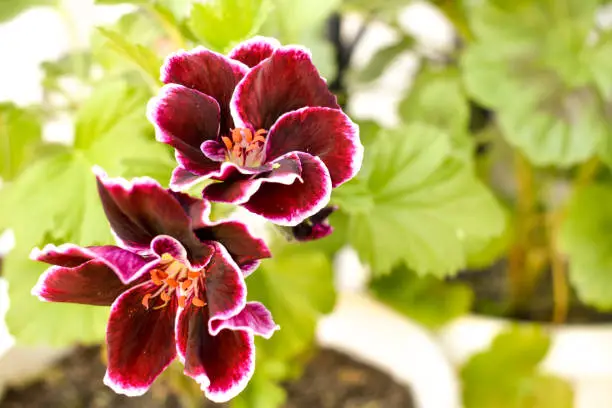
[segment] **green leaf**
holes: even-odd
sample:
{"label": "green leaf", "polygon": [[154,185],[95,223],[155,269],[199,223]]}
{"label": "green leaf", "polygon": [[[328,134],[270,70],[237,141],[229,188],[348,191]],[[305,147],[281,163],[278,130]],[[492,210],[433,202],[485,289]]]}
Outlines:
{"label": "green leaf", "polygon": [[453,319],[469,312],[474,295],[468,286],[456,283],[447,283],[437,278],[431,276],[419,277],[413,272],[404,267],[398,267],[393,270],[391,274],[376,278],[370,283],[370,288],[377,298],[407,316],[432,329],[438,328]]}
{"label": "green leaf", "polygon": [[[503,7],[492,3],[474,8],[470,17],[477,40],[469,46],[462,60],[463,74],[467,90],[474,99],[497,112],[503,134],[512,145],[521,149],[537,165],[569,166],[587,159],[596,153],[599,145],[609,140],[610,136],[592,72],[593,63],[587,37],[594,27],[595,0],[581,1],[563,0],[556,2],[521,2]],[[542,25],[548,27],[544,33],[541,29]]]}
{"label": "green leaf", "polygon": [[36,159],[36,152],[41,143],[41,126],[39,117],[29,110],[21,109],[10,103],[0,103],[0,178],[5,181],[9,181],[16,177],[22,169]]}
{"label": "green leaf", "polygon": [[399,115],[405,123],[423,122],[438,127],[442,130],[450,133],[454,151],[460,156],[467,160],[471,159],[474,147],[474,141],[468,133],[468,128],[470,113],[470,108],[461,79],[459,71],[453,68],[436,69],[432,67],[425,67],[415,79],[411,88],[404,99],[399,103]]}
{"label": "green leaf", "polygon": [[612,200],[612,188],[606,185],[593,185],[584,188],[574,193],[569,202],[567,212],[560,231],[559,240],[559,247],[569,256],[569,277],[581,300],[598,308],[608,310],[612,309],[610,270],[612,270],[612,238],[609,233],[612,223],[612,215],[609,210]]}
{"label": "green leaf", "polygon": [[466,408],[508,408],[527,407],[550,408],[571,408],[573,395],[570,385],[562,380],[551,376],[545,376],[539,373],[538,366],[547,353],[550,345],[550,340],[541,328],[535,326],[516,326],[498,335],[494,340],[489,349],[473,356],[464,366],[461,371],[463,387],[463,403]]}
{"label": "green leaf", "polygon": [[216,51],[223,52],[228,50],[231,46],[256,34],[272,9],[272,0],[212,0],[205,3],[194,3],[188,22],[188,25],[197,38]]}
{"label": "green leaf", "polygon": [[7,314],[6,319],[10,332],[16,339],[18,344],[53,346],[68,346],[76,344],[94,344],[104,340],[107,319],[109,314],[109,308],[65,303],[53,303],[43,302],[31,294],[31,290],[36,283],[39,277],[48,265],[31,261],[27,258],[27,254],[12,252],[5,259],[4,272],[9,284],[10,307]]}
{"label": "green leaf", "polygon": [[108,39],[112,48],[136,65],[141,70],[148,82],[154,85],[159,85],[160,68],[162,64],[161,60],[155,53],[145,46],[138,44],[133,44],[127,40],[119,33],[103,28],[98,28],[101,34]]}
{"label": "green leaf", "polygon": [[357,73],[356,78],[358,81],[366,83],[373,81],[382,75],[382,74],[400,54],[412,48],[414,44],[414,39],[408,36],[404,36],[395,42],[378,50],[370,60],[368,64]]}
{"label": "green leaf", "polygon": [[363,167],[356,180],[341,187],[336,195],[344,211],[351,215],[348,235],[351,243],[359,253],[362,260],[371,265],[374,272],[382,274],[388,272],[399,263],[404,263],[420,275],[427,274],[442,276],[453,274],[466,265],[466,239],[477,239],[488,240],[500,235],[504,227],[504,214],[492,194],[474,175],[469,165],[453,156],[449,137],[434,127],[418,124],[414,124],[394,131],[383,132],[367,150]]}
{"label": "green leaf", "polygon": [[[341,2],[340,0],[272,0],[273,8],[273,15],[266,21],[266,25],[263,29],[265,34],[279,37],[283,43],[302,43],[308,33],[312,36],[315,31],[324,29],[323,24],[333,11],[337,9]],[[272,27],[276,32],[268,32]]]}
{"label": "green leaf", "polygon": [[57,0],[0,0],[0,22],[4,22],[12,19],[27,9],[32,7],[39,6],[51,6],[56,4]]}

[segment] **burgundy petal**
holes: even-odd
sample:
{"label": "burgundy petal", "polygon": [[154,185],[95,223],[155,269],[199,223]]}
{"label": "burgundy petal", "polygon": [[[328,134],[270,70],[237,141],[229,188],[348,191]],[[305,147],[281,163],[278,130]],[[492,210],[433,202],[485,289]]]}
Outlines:
{"label": "burgundy petal", "polygon": [[291,234],[295,240],[303,242],[321,239],[330,235],[333,231],[333,227],[329,225],[327,219],[332,213],[339,208],[336,206],[327,206],[303,222],[291,228]]}
{"label": "burgundy petal", "polygon": [[107,264],[101,260],[94,259],[77,266],[71,267],[55,266],[48,268],[39,278],[31,293],[43,301],[56,302],[63,302],[107,306],[111,304],[127,287]]}
{"label": "burgundy petal", "polygon": [[177,305],[174,296],[167,306],[157,309],[143,307],[142,300],[144,296],[155,291],[158,287],[149,282],[136,286],[123,294],[113,303],[107,329],[107,344],[108,366],[104,382],[116,392],[130,396],[136,396],[144,394],[153,382],[176,357],[176,348],[174,336],[174,330]]}
{"label": "burgundy petal", "polygon": [[152,251],[160,257],[165,254],[170,254],[174,258],[178,260],[183,263],[187,263],[188,261],[187,252],[181,243],[175,239],[169,236],[165,235],[158,236],[152,241],[151,246]]}
{"label": "burgundy petal", "polygon": [[235,331],[224,329],[214,336],[210,334],[207,322],[209,318],[207,307],[187,307],[180,312],[177,322],[177,329],[176,340],[178,352],[185,365],[185,374],[195,379],[202,387],[207,397],[214,402],[226,402],[240,393],[246,386],[254,371],[254,346],[253,335],[246,331],[240,330]]}
{"label": "burgundy petal", "polygon": [[208,140],[215,140],[219,133],[220,109],[219,105],[215,99],[196,90],[175,84],[170,84],[163,86],[158,96],[151,99],[148,105],[147,116],[155,126],[157,140],[173,147],[177,150],[181,163],[184,167],[198,175],[204,176],[218,169],[219,165],[207,158],[200,149],[201,144]]}
{"label": "burgundy petal", "polygon": [[270,129],[277,119],[285,113],[307,106],[317,106],[335,108],[339,109],[336,98],[328,89],[325,80],[321,78],[316,68],[313,64],[309,52],[303,49],[295,47],[281,47],[275,51],[273,55],[250,70],[238,85],[231,102],[232,111],[237,127],[245,127],[253,129]]}
{"label": "burgundy petal", "polygon": [[220,128],[221,134],[227,134],[233,126],[233,121],[229,109],[229,104],[236,85],[249,69],[244,64],[202,47],[199,47],[190,51],[178,51],[167,58],[161,70],[161,79],[165,84],[172,83],[180,84],[190,88],[195,89],[215,99],[220,107]]}
{"label": "burgundy petal", "polygon": [[231,173],[230,171],[223,172],[223,183],[214,183],[206,186],[203,190],[203,197],[211,201],[238,204],[242,204],[248,200],[259,188],[263,182],[290,184],[297,180],[301,180],[301,162],[298,154],[293,152],[267,164],[266,167],[261,167],[255,177],[245,174],[246,169],[239,167],[234,167]]}
{"label": "burgundy petal", "polygon": [[248,302],[243,310],[237,315],[225,320],[218,320],[214,321],[211,327],[211,334],[216,335],[223,329],[240,330],[245,330],[255,335],[261,336],[267,339],[271,338],[274,332],[280,328],[273,320],[272,316],[268,309],[262,304],[258,302]]}
{"label": "burgundy petal", "polygon": [[269,220],[279,225],[294,226],[320,211],[329,201],[332,188],[328,170],[319,158],[305,153],[297,153],[300,158],[302,167],[301,178],[290,185],[285,185],[277,183],[263,183],[256,193],[251,196],[248,202],[243,204],[244,208]]}
{"label": "burgundy petal", "polygon": [[263,60],[271,56],[275,49],[279,48],[281,45],[278,40],[268,37],[256,36],[239,44],[229,52],[229,57],[235,60],[237,60],[243,63],[249,67],[253,67],[258,64]]}
{"label": "burgundy petal", "polygon": [[173,170],[170,181],[170,188],[178,190],[183,190],[191,187],[206,178],[206,176],[202,176],[193,173],[183,167],[180,165]]}
{"label": "burgundy petal", "polygon": [[329,171],[332,183],[332,187],[336,187],[355,176],[360,169],[363,158],[363,147],[359,139],[359,128],[340,110],[321,107],[308,107],[284,114],[272,127],[266,139],[265,156],[267,160],[272,160],[291,151],[299,151],[306,152],[321,159]]}
{"label": "burgundy petal", "polygon": [[209,201],[200,199],[184,193],[168,190],[181,205],[186,214],[190,217],[193,230],[210,224],[209,218],[211,210],[211,206]]}
{"label": "burgundy petal", "polygon": [[232,258],[240,267],[245,272],[246,265],[246,273],[252,272],[257,265],[253,263],[261,259],[270,258],[271,254],[264,240],[255,237],[244,223],[237,221],[222,221],[217,223],[212,223],[208,226],[200,228],[194,231],[197,237],[202,241],[214,241],[218,242],[226,248]]}
{"label": "burgundy petal", "polygon": [[239,313],[244,307],[246,303],[246,287],[244,282],[244,278],[239,268],[224,247],[218,243],[214,243],[215,252],[206,268],[206,301],[210,315],[209,326],[211,326],[213,321],[226,319]]}
{"label": "burgundy petal", "polygon": [[148,250],[151,242],[157,235],[169,235],[178,239],[187,246],[196,238],[191,236],[190,221],[180,205],[173,197],[154,180],[146,177],[136,178],[130,182],[119,178],[110,178],[98,168],[94,170],[97,175],[98,189],[105,212],[112,228],[118,237],[126,246],[140,250]]}
{"label": "burgundy petal", "polygon": [[209,140],[203,142],[200,149],[205,156],[209,159],[217,162],[221,162],[225,160],[227,153],[227,149],[225,145],[217,141]]}
{"label": "burgundy petal", "polygon": [[127,283],[131,281],[133,276],[148,262],[148,259],[119,247],[113,246],[96,246],[84,248],[71,244],[63,244],[59,246],[48,244],[41,250],[35,248],[29,257],[34,260],[54,265],[70,268],[79,266],[91,260],[96,259],[106,264],[123,283]]}

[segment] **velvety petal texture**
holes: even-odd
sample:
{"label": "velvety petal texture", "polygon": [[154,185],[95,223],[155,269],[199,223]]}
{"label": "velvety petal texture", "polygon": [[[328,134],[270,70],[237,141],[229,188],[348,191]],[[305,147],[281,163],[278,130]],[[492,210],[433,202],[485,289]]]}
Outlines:
{"label": "velvety petal texture", "polygon": [[330,226],[327,219],[332,213],[339,208],[336,206],[328,206],[299,224],[291,228],[291,234],[294,239],[298,241],[304,242],[321,239],[330,235],[333,231],[333,227]]}
{"label": "velvety petal texture", "polygon": [[339,109],[336,98],[329,90],[325,81],[319,74],[311,59],[310,53],[304,49],[296,47],[280,47],[271,56],[250,70],[245,77],[238,85],[232,99],[232,109],[236,126],[254,129],[270,129],[277,119],[284,114],[305,107],[319,106]]}
{"label": "velvety petal texture", "polygon": [[244,205],[246,209],[267,219],[279,225],[292,226],[297,225],[305,219],[321,210],[329,201],[331,194],[332,187],[329,173],[323,162],[317,157],[304,153],[298,153],[302,168],[301,177],[302,181],[297,181],[289,185],[274,183],[262,183],[261,187],[249,199]]}
{"label": "velvety petal texture", "polygon": [[236,84],[241,80],[248,70],[247,66],[238,61],[231,59],[202,47],[199,47],[191,51],[179,51],[167,58],[161,70],[161,79],[165,84],[172,83],[196,90],[215,99],[220,107],[220,130],[225,135],[229,129],[234,127],[233,121],[230,114],[229,105]]}
{"label": "velvety petal texture", "polygon": [[219,169],[219,164],[207,158],[199,148],[204,142],[216,140],[219,133],[220,115],[220,107],[215,99],[194,89],[175,84],[169,84],[162,87],[158,96],[150,100],[147,110],[147,117],[155,126],[157,140],[167,144],[175,148],[182,167],[201,176],[205,176]]}
{"label": "velvety petal texture", "polygon": [[229,54],[229,57],[235,60],[237,60],[252,68],[265,59],[271,56],[275,50],[281,46],[280,42],[273,38],[258,36],[238,44]]}
{"label": "velvety petal texture", "polygon": [[240,313],[226,320],[214,321],[210,329],[211,334],[216,335],[223,329],[240,330],[245,330],[252,334],[261,336],[267,339],[271,338],[274,332],[281,328],[274,323],[271,313],[266,309],[264,305],[258,302],[248,302]]}
{"label": "velvety petal texture", "polygon": [[214,402],[226,402],[240,393],[246,386],[254,371],[255,360],[253,335],[243,330],[222,330],[216,335],[212,336],[206,323],[209,319],[209,308],[186,308],[179,315],[176,331],[178,352],[182,357],[185,367],[185,374],[195,379],[202,387],[207,397]]}
{"label": "velvety petal texture", "polygon": [[145,295],[156,290],[156,286],[148,282],[137,286],[124,293],[113,303],[107,329],[107,344],[108,368],[103,382],[116,392],[130,396],[136,396],[144,394],[155,380],[176,357],[176,352],[174,332],[177,304],[175,298],[165,307],[157,309],[143,307],[142,300]]}
{"label": "velvety petal texture", "polygon": [[363,147],[360,141],[358,127],[341,110],[319,107],[307,107],[282,115],[270,130],[266,141],[265,154],[267,160],[272,160],[287,153],[294,151],[301,151],[320,158],[327,168],[334,188],[355,176],[361,166],[363,158]]}

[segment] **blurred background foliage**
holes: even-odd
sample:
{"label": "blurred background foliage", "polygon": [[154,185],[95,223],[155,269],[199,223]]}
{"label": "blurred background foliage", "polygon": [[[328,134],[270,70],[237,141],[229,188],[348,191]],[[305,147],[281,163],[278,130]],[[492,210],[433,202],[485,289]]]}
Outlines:
{"label": "blurred background foliage", "polygon": [[[452,278],[466,270],[490,270],[501,262],[507,278],[508,306],[498,313],[519,317],[543,275],[551,278],[553,319],[563,323],[573,300],[568,294],[575,289],[577,300],[601,311],[612,310],[612,235],[607,233],[612,222],[612,136],[609,123],[612,112],[612,36],[597,12],[607,3],[601,0],[433,0],[429,2],[453,27],[454,43],[445,49],[430,49],[397,18],[411,0],[96,0],[101,5],[131,3],[134,7],[115,23],[94,30],[88,49],[75,49],[60,58],[42,63],[43,102],[28,107],[8,102],[0,103],[0,230],[13,230],[17,245],[4,262],[3,276],[10,284],[9,328],[20,344],[68,345],[100,343],[103,339],[107,310],[65,304],[42,304],[29,293],[44,267],[27,260],[31,248],[51,242],[72,242],[84,245],[108,243],[112,238],[98,200],[91,167],[98,164],[113,176],[151,176],[166,186],[174,161],[171,150],[154,140],[153,128],[145,118],[146,101],[159,90],[159,67],[168,52],[200,45],[225,53],[239,42],[256,34],[276,37],[284,44],[301,44],[311,49],[315,63],[345,107],[358,90],[373,85],[406,54],[418,59],[418,68],[397,108],[398,125],[390,128],[372,120],[359,120],[366,161],[358,177],[335,191],[332,200],[341,209],[330,218],[336,233],[320,241],[298,245],[274,238],[273,255],[248,281],[250,298],[266,303],[282,328],[270,341],[259,341],[256,374],[246,391],[231,403],[236,407],[276,407],[284,401],[284,390],[277,384],[297,376],[312,347],[317,317],[332,310],[335,297],[331,263],[338,249],[350,244],[371,271],[370,292],[391,307],[433,329],[477,307],[472,283]],[[465,407],[539,406],[565,407],[572,390],[560,380],[540,374],[536,368],[550,344],[544,330],[529,327],[500,334],[489,350],[472,358],[462,369]],[[383,24],[395,37],[361,65],[351,61],[362,37],[373,24]],[[62,2],[54,0],[0,0],[0,21],[8,21],[30,6],[50,6],[62,11]],[[56,143],[43,136],[45,126],[68,116],[73,124],[69,143]],[[202,394],[171,371],[165,376],[195,404]],[[550,392],[563,397],[558,404],[534,405]],[[358,21],[355,32],[345,30],[347,20]]]}

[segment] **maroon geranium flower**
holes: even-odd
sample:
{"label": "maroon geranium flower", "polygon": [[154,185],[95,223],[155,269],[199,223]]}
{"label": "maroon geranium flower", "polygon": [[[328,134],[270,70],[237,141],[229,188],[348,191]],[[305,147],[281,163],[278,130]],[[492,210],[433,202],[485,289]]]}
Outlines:
{"label": "maroon geranium flower", "polygon": [[148,116],[156,128],[157,139],[175,148],[178,165],[172,176],[171,188],[182,189],[202,179],[222,181],[208,185],[203,190],[204,198],[214,201],[239,204],[277,224],[292,226],[315,214],[328,203],[331,190],[353,177],[362,165],[363,147],[359,141],[358,128],[342,111],[312,62],[308,51],[295,46],[281,47],[276,40],[257,37],[236,47],[227,57],[201,47],[189,52],[181,51],[169,57],[162,68],[162,81],[166,84],[159,95],[149,103]]}
{"label": "maroon geranium flower", "polygon": [[333,231],[333,227],[328,222],[328,217],[339,208],[336,206],[327,206],[317,213],[295,226],[291,227],[282,227],[285,228],[290,228],[291,237],[297,241],[305,242],[315,240],[321,239],[330,235]]}
{"label": "maroon geranium flower", "polygon": [[252,271],[259,259],[270,255],[264,242],[251,236],[247,228],[238,222],[210,223],[208,219],[209,206],[206,202],[165,190],[153,179],[139,178],[130,183],[122,179],[111,179],[98,171],[98,187],[104,210],[121,246],[96,246],[83,248],[70,244],[57,246],[49,245],[32,253],[32,258],[53,265],[40,278],[33,291],[41,300],[112,306],[107,329],[108,368],[103,382],[119,393],[133,396],[145,393],[157,376],[178,356],[185,366],[185,373],[196,380],[211,400],[226,401],[240,392],[251,377],[254,367],[254,334],[269,338],[277,328],[266,308],[259,303],[246,301],[245,273]]}

